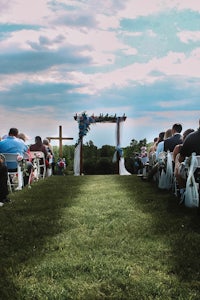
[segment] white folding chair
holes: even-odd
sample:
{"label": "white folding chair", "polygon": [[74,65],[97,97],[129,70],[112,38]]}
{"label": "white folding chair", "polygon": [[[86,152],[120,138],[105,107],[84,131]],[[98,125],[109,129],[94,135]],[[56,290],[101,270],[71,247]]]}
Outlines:
{"label": "white folding chair", "polygon": [[168,190],[172,188],[174,178],[173,169],[172,155],[170,151],[164,152],[164,151],[160,153],[159,153],[158,157],[159,165],[159,170],[158,187],[161,189],[166,189]]}
{"label": "white folding chair", "polygon": [[[19,154],[17,153],[1,153],[4,155],[5,159],[5,163],[8,169],[8,186],[11,193],[14,190],[20,190],[22,189],[24,185],[23,176],[23,172],[22,172],[20,164],[18,160]],[[17,168],[10,169],[10,163],[14,164],[16,167]]]}
{"label": "white folding chair", "polygon": [[23,158],[25,160],[30,163],[31,162],[32,166],[31,164],[30,169],[28,173],[29,173],[28,183],[28,187],[30,188],[32,183],[39,180],[38,174],[38,170],[36,158],[35,160],[30,153],[26,152],[25,151]]}
{"label": "white folding chair", "polygon": [[44,179],[46,175],[46,169],[45,156],[43,152],[41,151],[30,151],[30,153],[32,160],[33,164],[37,165],[37,173],[38,179],[41,178],[43,178]]}

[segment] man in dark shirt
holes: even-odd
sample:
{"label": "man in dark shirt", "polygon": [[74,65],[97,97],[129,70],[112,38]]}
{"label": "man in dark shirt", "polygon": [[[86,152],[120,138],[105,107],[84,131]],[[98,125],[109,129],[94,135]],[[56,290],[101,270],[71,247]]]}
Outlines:
{"label": "man in dark shirt", "polygon": [[31,150],[29,151],[40,151],[44,153],[45,157],[46,160],[47,156],[47,153],[48,155],[46,147],[43,145],[42,140],[40,136],[36,136],[35,139],[35,144],[30,145],[29,149]]}
{"label": "man in dark shirt", "polygon": [[172,137],[168,138],[169,139],[164,140],[164,150],[166,153],[169,149],[170,152],[174,152],[173,151],[176,145],[181,144],[182,144],[182,138],[181,133],[182,129],[182,125],[178,123],[175,123],[172,127]]}
{"label": "man in dark shirt", "polygon": [[200,119],[199,121],[199,128],[195,131],[189,134],[184,141],[183,145],[180,151],[180,155],[179,160],[181,162],[185,160],[185,156],[186,157],[192,156],[190,155],[195,152],[197,154],[195,155],[200,155]]}

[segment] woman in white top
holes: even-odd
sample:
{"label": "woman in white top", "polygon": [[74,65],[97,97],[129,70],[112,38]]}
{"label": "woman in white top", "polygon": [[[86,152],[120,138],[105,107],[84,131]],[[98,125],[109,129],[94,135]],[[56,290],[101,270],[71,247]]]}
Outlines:
{"label": "woman in white top", "polygon": [[164,141],[168,138],[172,136],[172,129],[168,129],[168,131],[167,129],[164,135],[164,140],[158,143],[156,151],[156,159],[158,159],[159,152],[160,153],[164,151]]}

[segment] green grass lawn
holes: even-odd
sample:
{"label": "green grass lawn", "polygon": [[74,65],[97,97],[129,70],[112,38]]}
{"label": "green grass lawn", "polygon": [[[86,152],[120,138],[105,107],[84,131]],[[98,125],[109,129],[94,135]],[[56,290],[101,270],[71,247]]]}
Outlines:
{"label": "green grass lawn", "polygon": [[159,191],[156,186],[142,181],[136,175],[128,176],[106,175],[108,176],[54,176],[34,184],[31,189],[26,188],[11,195],[12,202],[0,208],[0,247],[1,251],[0,260],[0,300],[72,300],[96,300],[111,299],[115,300],[170,299],[200,299],[200,217],[196,209],[188,209],[178,204],[178,200],[169,192]]}

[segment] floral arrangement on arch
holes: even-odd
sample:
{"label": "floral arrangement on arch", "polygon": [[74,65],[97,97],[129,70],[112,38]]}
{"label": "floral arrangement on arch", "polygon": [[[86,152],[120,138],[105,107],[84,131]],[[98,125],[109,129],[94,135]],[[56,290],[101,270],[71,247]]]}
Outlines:
{"label": "floral arrangement on arch", "polygon": [[86,113],[84,112],[80,115],[76,115],[76,120],[78,121],[79,129],[79,139],[81,139],[84,135],[85,137],[90,129],[90,125],[91,123],[95,123],[95,117],[91,116],[92,117],[88,117]]}
{"label": "floral arrangement on arch", "polygon": [[115,113],[115,115],[111,115],[107,114],[106,115],[100,114],[99,116],[95,116],[93,115],[89,117],[90,116],[87,116],[86,112],[81,113],[83,114],[77,115],[77,113],[74,117],[75,120],[78,121],[79,127],[79,140],[83,138],[84,135],[85,137],[90,129],[90,124],[92,124],[102,122],[116,123],[118,119],[120,121],[125,121],[126,119],[125,113],[122,117],[117,117]]}

